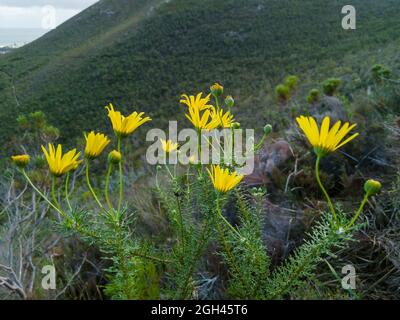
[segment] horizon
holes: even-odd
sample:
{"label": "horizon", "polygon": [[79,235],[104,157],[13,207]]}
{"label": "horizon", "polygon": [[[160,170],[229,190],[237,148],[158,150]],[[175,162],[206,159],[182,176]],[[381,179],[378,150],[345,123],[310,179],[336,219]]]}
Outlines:
{"label": "horizon", "polygon": [[52,30],[81,12],[98,1],[98,0],[65,1],[37,0],[29,1],[29,5],[23,0],[16,0],[10,1],[6,0],[2,0],[0,4],[0,47],[18,47],[29,43],[39,38],[48,32]]}

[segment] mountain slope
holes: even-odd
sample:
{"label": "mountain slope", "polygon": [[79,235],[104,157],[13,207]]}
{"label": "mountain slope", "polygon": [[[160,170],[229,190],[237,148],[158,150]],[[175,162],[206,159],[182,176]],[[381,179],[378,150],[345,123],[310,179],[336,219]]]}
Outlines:
{"label": "mountain slope", "polygon": [[[136,110],[145,111],[154,118],[153,126],[161,126],[179,112],[178,99],[182,92],[193,93],[217,80],[222,82],[235,96],[240,104],[239,114],[254,126],[266,120],[263,114],[267,107],[263,92],[289,72],[308,76],[312,75],[320,80],[331,74],[323,74],[324,66],[340,67],[346,54],[365,54],[398,42],[400,3],[395,0],[355,0],[351,3],[357,8],[357,31],[346,31],[341,28],[341,8],[348,2],[339,0],[280,0],[169,0],[103,0],[35,42],[0,58],[0,116],[3,124],[0,129],[0,141],[7,152],[11,146],[5,144],[15,132],[16,118],[18,114],[41,110],[47,114],[50,121],[61,129],[64,141],[69,141],[84,130],[108,128],[103,106],[111,101],[124,111]],[[357,72],[364,61],[351,66]],[[379,59],[378,55],[371,58],[371,63]]]}

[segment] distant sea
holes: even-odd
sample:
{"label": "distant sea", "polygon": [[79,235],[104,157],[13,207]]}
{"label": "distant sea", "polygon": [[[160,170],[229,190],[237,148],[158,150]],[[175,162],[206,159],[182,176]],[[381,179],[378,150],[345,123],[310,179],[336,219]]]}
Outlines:
{"label": "distant sea", "polygon": [[49,30],[41,29],[34,29],[28,28],[22,29],[0,28],[0,47],[19,47],[24,45],[35,40],[45,34]]}

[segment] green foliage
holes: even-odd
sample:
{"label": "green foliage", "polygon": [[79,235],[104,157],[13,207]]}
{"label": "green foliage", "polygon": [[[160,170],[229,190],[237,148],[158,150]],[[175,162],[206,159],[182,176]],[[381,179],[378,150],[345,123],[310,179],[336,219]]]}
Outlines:
{"label": "green foliage", "polygon": [[301,247],[298,248],[293,255],[283,262],[274,272],[271,278],[269,278],[265,287],[266,299],[284,299],[293,289],[297,289],[315,277],[314,272],[322,257],[332,255],[333,250],[343,247],[351,240],[351,235],[347,233],[338,233],[336,229],[332,228],[332,219],[328,214],[314,227],[308,238]]}
{"label": "green foliage", "polygon": [[240,217],[238,230],[243,238],[239,238],[231,232],[228,237],[228,244],[232,253],[226,252],[223,253],[224,259],[227,263],[230,271],[230,277],[228,283],[228,293],[231,298],[240,299],[263,299],[264,295],[264,287],[270,273],[270,258],[267,253],[263,238],[262,199],[266,194],[262,192],[255,206],[251,204],[242,191],[236,192],[237,209]]}
{"label": "green foliage", "polygon": [[387,67],[380,64],[375,64],[371,69],[371,73],[374,81],[379,83],[383,81],[385,79],[389,79],[391,75],[392,71]]}
{"label": "green foliage", "polygon": [[173,179],[170,187],[157,188],[157,193],[166,210],[172,231],[172,235],[176,238],[176,242],[167,258],[171,261],[168,265],[168,283],[170,283],[170,287],[165,288],[164,295],[179,299],[183,299],[190,298],[194,288],[194,276],[198,268],[202,258],[209,243],[212,231],[212,226],[214,222],[213,211],[213,204],[215,200],[215,194],[210,186],[204,178],[197,177],[190,175],[181,179]]}
{"label": "green foliage", "polygon": [[307,99],[307,102],[312,105],[320,101],[320,99],[321,95],[319,90],[314,88],[315,89],[311,89],[306,99]]}
{"label": "green foliage", "polygon": [[341,80],[336,78],[330,78],[328,79],[327,79],[322,83],[323,93],[329,96],[333,96],[337,91],[341,83]]}

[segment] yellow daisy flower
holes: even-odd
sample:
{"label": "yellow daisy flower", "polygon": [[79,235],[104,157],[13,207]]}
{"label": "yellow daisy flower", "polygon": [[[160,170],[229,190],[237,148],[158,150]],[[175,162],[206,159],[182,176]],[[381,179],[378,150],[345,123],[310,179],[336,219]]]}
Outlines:
{"label": "yellow daisy flower", "polygon": [[110,103],[106,108],[108,111],[108,115],[111,121],[115,134],[120,137],[125,137],[129,135],[135,131],[139,127],[145,123],[153,120],[149,117],[143,117],[144,112],[139,113],[135,112],[126,117],[119,112],[120,111],[115,111],[113,105]]}
{"label": "yellow daisy flower", "polygon": [[229,169],[223,169],[218,165],[213,165],[210,170],[207,168],[208,173],[211,179],[213,185],[215,189],[223,193],[225,193],[232,189],[240,183],[243,178],[243,175],[240,175],[235,172],[230,173]]}
{"label": "yellow daisy flower", "polygon": [[171,141],[173,140],[168,140],[166,141],[162,139],[160,139],[162,146],[163,150],[167,153],[170,153],[178,149],[178,143],[175,143]]}
{"label": "yellow daisy flower", "polygon": [[110,141],[106,135],[92,131],[87,136],[85,133],[86,145],[85,152],[85,156],[89,159],[94,159],[98,157],[103,151],[105,148],[110,142]]}
{"label": "yellow daisy flower", "polygon": [[296,118],[299,126],[302,130],[310,143],[314,147],[314,151],[319,157],[324,156],[330,153],[335,151],[349,142],[355,138],[360,134],[356,133],[352,135],[343,141],[346,136],[357,124],[350,124],[346,122],[342,127],[341,125],[341,121],[336,122],[330,129],[330,117],[325,117],[322,122],[321,128],[319,129],[315,119],[312,117],[301,116]]}
{"label": "yellow daisy flower", "polygon": [[210,94],[203,98],[202,97],[203,93],[202,92],[196,95],[196,97],[192,95],[189,96],[183,93],[180,103],[184,104],[190,109],[194,109],[200,111],[202,111],[210,108],[213,106],[208,104],[210,100]]}
{"label": "yellow daisy flower", "polygon": [[62,146],[58,145],[56,150],[53,144],[49,143],[48,147],[50,148],[48,152],[45,147],[41,146],[44,154],[48,163],[50,172],[55,176],[59,177],[68,172],[77,168],[77,167],[82,161],[78,159],[80,155],[80,152],[76,153],[76,148],[70,151],[63,155],[62,152]]}
{"label": "yellow daisy flower", "polygon": [[209,126],[210,129],[214,129],[219,127],[222,128],[231,128],[232,124],[235,122],[234,117],[231,113],[232,112],[228,111],[224,113],[224,110],[221,109],[217,110],[213,107],[211,113],[211,119]]}

